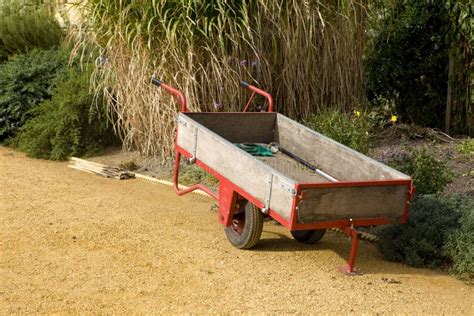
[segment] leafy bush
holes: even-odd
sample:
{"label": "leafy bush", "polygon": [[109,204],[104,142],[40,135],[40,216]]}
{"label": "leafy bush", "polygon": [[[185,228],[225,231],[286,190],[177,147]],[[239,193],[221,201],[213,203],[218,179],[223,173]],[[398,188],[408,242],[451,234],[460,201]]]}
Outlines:
{"label": "leafy bush", "polygon": [[25,123],[15,141],[21,151],[25,151],[29,156],[56,160],[64,159],[72,155],[82,155],[96,153],[115,140],[111,128],[107,122],[107,118],[101,99],[95,104],[93,95],[89,91],[90,70],[82,72],[73,68],[55,79],[52,99],[43,102],[30,112],[34,117]]}
{"label": "leafy bush", "polygon": [[474,155],[474,139],[470,138],[455,146],[458,152],[464,155]]}
{"label": "leafy bush", "polygon": [[452,268],[453,272],[464,278],[470,279],[474,279],[474,200],[465,198],[465,203],[461,209],[461,227],[448,237],[447,241],[444,248],[446,255],[453,259],[453,266]]}
{"label": "leafy bush", "polygon": [[44,100],[51,98],[51,90],[52,80],[61,72],[62,72],[67,61],[68,55],[66,51],[46,50],[33,50],[25,55],[18,55],[7,62],[0,65],[0,142],[8,138],[15,135],[16,131],[26,121],[29,116],[28,111]]}
{"label": "leafy bush", "polygon": [[48,49],[58,46],[64,37],[61,29],[55,18],[51,16],[44,5],[37,5],[38,1],[4,1],[0,2],[0,61],[7,59],[11,54],[23,53],[27,52],[35,48]]}
{"label": "leafy bush", "polygon": [[370,119],[365,114],[358,111],[355,111],[354,115],[346,114],[336,110],[327,110],[313,115],[304,122],[305,125],[353,149],[366,154],[370,148],[369,131],[373,126]]}
{"label": "leafy bush", "polygon": [[383,130],[388,124],[392,125],[397,122],[398,118],[396,114],[396,105],[394,101],[379,96],[371,102],[369,110],[367,114],[368,118],[372,123],[375,130]]}
{"label": "leafy bush", "polygon": [[446,185],[452,181],[454,175],[452,171],[450,171],[445,162],[437,159],[431,154],[424,149],[418,150],[420,151],[398,153],[396,156],[389,158],[388,164],[398,170],[411,176],[416,187],[417,194],[432,194],[443,190]]}
{"label": "leafy bush", "polygon": [[[442,267],[454,263],[455,271],[472,273],[473,262],[472,257],[474,246],[472,232],[474,221],[472,200],[467,198],[453,197],[449,198],[440,196],[427,195],[416,197],[411,206],[407,225],[396,224],[377,227],[376,232],[380,239],[379,247],[386,260],[403,262],[416,267]],[[464,252],[468,247],[470,251]]]}
{"label": "leafy bush", "polygon": [[368,79],[367,86],[369,100],[374,100],[381,96],[396,101],[397,111],[406,122],[414,122],[425,126],[442,127],[447,92],[448,72],[447,74],[448,47],[445,41],[446,32],[449,21],[448,13],[445,7],[445,1],[403,1],[393,2],[393,6],[383,0],[384,7],[378,11],[380,15],[373,20],[378,22],[373,26],[374,35],[365,60],[365,67]]}

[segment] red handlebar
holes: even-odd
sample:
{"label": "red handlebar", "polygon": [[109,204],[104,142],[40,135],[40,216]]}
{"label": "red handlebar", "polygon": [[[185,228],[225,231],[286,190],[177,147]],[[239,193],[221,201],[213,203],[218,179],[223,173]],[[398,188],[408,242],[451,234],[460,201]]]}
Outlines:
{"label": "red handlebar", "polygon": [[[247,88],[252,91],[253,91],[252,95],[249,100],[243,111],[243,112],[247,112],[246,111],[255,95],[255,94],[259,94],[265,97],[268,101],[268,112],[273,112],[274,110],[273,99],[271,95],[267,92],[256,87],[244,81],[241,81],[242,86]],[[187,112],[186,99],[182,92],[170,86],[155,78],[152,78],[152,84],[164,88],[168,92],[177,98],[181,104],[181,112]]]}
{"label": "red handlebar", "polygon": [[181,112],[187,112],[186,101],[184,94],[180,91],[168,85],[157,79],[153,78],[152,79],[152,83],[157,86],[163,88],[168,92],[173,95],[180,101],[181,105]]}
{"label": "red handlebar", "polygon": [[265,97],[268,101],[268,112],[273,112],[274,110],[273,99],[271,95],[267,92],[256,87],[244,81],[241,81],[242,86],[247,88],[251,90],[253,92],[243,111],[244,112],[246,112],[247,108],[249,107],[250,103],[255,95],[256,93],[261,95]]}

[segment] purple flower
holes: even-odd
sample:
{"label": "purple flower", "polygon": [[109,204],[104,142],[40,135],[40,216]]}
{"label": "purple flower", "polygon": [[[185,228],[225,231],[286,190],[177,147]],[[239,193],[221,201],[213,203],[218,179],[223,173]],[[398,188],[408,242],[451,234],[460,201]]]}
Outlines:
{"label": "purple flower", "polygon": [[247,60],[242,60],[239,62],[240,66],[246,66],[247,62]]}
{"label": "purple flower", "polygon": [[214,103],[214,107],[216,111],[217,110],[218,111],[222,109],[222,104],[218,103]]}
{"label": "purple flower", "polygon": [[251,64],[252,67],[254,67],[258,66],[259,62],[257,61],[252,61]]}

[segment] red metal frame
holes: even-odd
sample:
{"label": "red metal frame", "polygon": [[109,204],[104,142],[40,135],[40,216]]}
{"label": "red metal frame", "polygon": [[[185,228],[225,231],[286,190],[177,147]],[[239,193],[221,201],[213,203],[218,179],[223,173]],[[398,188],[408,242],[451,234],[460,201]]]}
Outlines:
{"label": "red metal frame", "polygon": [[[176,153],[173,177],[173,186],[176,193],[180,196],[199,189],[207,193],[218,202],[218,222],[227,227],[231,225],[233,215],[237,207],[239,198],[245,199],[260,209],[264,209],[264,204],[242,188],[236,185],[177,144],[178,128],[176,128],[176,134],[175,145]],[[415,191],[411,178],[410,180],[382,180],[360,181],[343,181],[326,183],[299,183],[295,184],[296,195],[293,199],[290,218],[286,219],[270,208],[267,214],[289,230],[305,230],[338,228],[351,238],[351,248],[347,265],[340,268],[341,273],[354,274],[356,257],[359,244],[360,234],[354,227],[381,225],[392,223],[391,219],[382,217],[374,218],[364,218],[308,223],[298,223],[296,215],[298,202],[302,199],[303,190],[307,189],[322,188],[400,185],[407,185],[406,203],[403,214],[399,219],[399,223],[407,223],[410,200]],[[209,188],[201,184],[197,184],[185,189],[180,189],[178,184],[179,180],[179,168],[181,155],[190,159],[201,168],[219,180],[219,190],[218,194]],[[266,97],[268,102],[268,112],[274,112],[273,100],[270,94],[245,82],[241,82],[243,86],[253,91],[243,111],[247,111],[256,94]],[[176,97],[181,102],[181,112],[187,112],[186,99],[183,93],[176,89],[163,83],[156,79],[152,79],[152,83],[163,88]]]}
{"label": "red metal frame", "polygon": [[345,227],[341,229],[345,234],[351,237],[351,248],[349,258],[347,265],[340,267],[339,270],[342,273],[350,275],[355,273],[355,263],[357,255],[357,252],[361,235],[361,233],[356,230],[352,227]]}
{"label": "red metal frame", "polygon": [[253,92],[244,109],[243,112],[246,112],[251,102],[254,98],[256,93],[263,96],[267,99],[268,103],[268,112],[274,112],[274,108],[273,99],[271,95],[267,92],[256,87],[244,81],[240,81],[242,86],[247,88]]}
{"label": "red metal frame", "polygon": [[177,98],[181,105],[181,112],[187,112],[187,108],[186,99],[183,93],[180,91],[170,86],[155,78],[152,78],[152,84],[156,85],[156,86],[164,88],[165,90]]}

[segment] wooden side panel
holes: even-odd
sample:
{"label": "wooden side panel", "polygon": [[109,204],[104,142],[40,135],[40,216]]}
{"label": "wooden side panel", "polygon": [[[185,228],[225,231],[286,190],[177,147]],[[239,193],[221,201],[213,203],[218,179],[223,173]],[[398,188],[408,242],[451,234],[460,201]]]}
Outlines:
{"label": "wooden side panel", "polygon": [[297,218],[300,223],[308,223],[312,222],[354,218],[352,219],[383,217],[398,219],[402,216],[405,207],[407,190],[409,189],[407,185],[390,185],[388,186],[345,187],[327,188],[318,188],[303,190],[303,197],[298,206],[297,211]]}
{"label": "wooden side panel", "polygon": [[254,112],[256,113],[186,113],[190,118],[222,137],[233,143],[268,143],[273,142],[275,126],[276,124],[276,113]]}
{"label": "wooden side panel", "polygon": [[[195,152],[197,160],[198,159],[225,177],[230,181],[241,188],[264,204],[269,195],[271,196],[270,201],[270,208],[286,219],[290,218],[293,196],[289,189],[295,188],[295,181],[288,178],[274,170],[257,159],[205,127],[197,123],[188,117],[187,114],[180,113],[179,117],[177,142],[179,146],[191,153]],[[269,193],[270,187],[270,180],[272,178],[271,193]]]}
{"label": "wooden side panel", "polygon": [[409,179],[409,177],[391,168],[326,137],[282,115],[278,114],[275,136],[276,142],[279,142],[280,146],[321,169],[337,179],[341,181],[387,180],[390,179]]}

